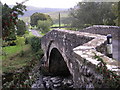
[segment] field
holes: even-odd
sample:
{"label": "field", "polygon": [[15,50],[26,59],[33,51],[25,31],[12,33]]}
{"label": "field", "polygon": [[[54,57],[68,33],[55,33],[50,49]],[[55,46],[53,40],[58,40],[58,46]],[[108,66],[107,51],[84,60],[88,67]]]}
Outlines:
{"label": "field", "polygon": [[69,12],[67,11],[60,11],[60,12],[53,12],[45,13],[49,15],[50,15],[53,20],[53,21],[58,19],[59,17],[59,13],[60,13],[61,18],[68,17]]}

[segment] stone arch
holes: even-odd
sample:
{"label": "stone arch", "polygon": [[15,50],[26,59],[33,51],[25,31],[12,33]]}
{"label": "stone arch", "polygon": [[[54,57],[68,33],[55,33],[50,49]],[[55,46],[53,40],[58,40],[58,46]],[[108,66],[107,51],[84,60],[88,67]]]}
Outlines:
{"label": "stone arch", "polygon": [[53,48],[50,53],[49,62],[49,72],[54,75],[63,76],[67,76],[71,75],[66,63],[61,53],[60,52],[57,48]]}
{"label": "stone arch", "polygon": [[46,51],[47,60],[48,60],[50,49],[51,46],[53,42],[53,40],[51,40],[48,46],[47,53]]}

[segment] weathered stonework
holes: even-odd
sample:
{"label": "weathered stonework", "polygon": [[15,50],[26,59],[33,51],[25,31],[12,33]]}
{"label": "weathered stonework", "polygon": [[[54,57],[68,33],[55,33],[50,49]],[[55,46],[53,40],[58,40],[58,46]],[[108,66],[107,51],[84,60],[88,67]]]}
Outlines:
{"label": "weathered stonework", "polygon": [[[96,34],[84,33],[86,32],[73,31],[57,29],[49,32],[44,36],[43,36],[41,40],[42,48],[44,52],[44,55],[45,67],[48,69],[53,65],[55,69],[59,65],[61,65],[58,67],[64,68],[63,65],[59,64],[54,63],[54,64],[50,64],[51,60],[53,61],[51,57],[51,52],[53,49],[57,49],[61,54],[61,57],[63,57],[64,60],[70,72],[73,77],[74,85],[75,88],[92,88],[101,87],[105,87],[105,84],[103,80],[102,74],[100,74],[96,69],[96,65],[100,62],[95,59],[94,60],[95,53],[103,59],[105,63],[106,61],[108,69],[113,70],[111,71],[116,71],[117,74],[120,75],[120,71],[118,68],[120,64],[120,62],[114,60],[106,56],[106,36]],[[57,52],[53,54],[57,55]],[[60,57],[56,57],[56,58],[60,58]],[[63,71],[62,73],[64,73]],[[54,58],[54,55],[53,56]],[[56,70],[57,72],[57,69]]]}
{"label": "weathered stonework", "polygon": [[116,26],[112,26],[98,25],[95,25],[88,27],[84,29],[80,30],[80,32],[86,32],[95,34],[99,34],[103,35],[112,34],[114,40],[115,39],[119,39],[120,35],[120,27]]}

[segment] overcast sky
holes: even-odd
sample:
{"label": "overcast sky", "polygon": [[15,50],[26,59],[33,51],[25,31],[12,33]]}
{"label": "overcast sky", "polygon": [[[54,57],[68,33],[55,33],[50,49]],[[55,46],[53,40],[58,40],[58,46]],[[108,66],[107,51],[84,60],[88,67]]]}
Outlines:
{"label": "overcast sky", "polygon": [[[56,8],[69,8],[74,7],[77,3],[81,1],[82,0],[29,0],[24,4],[26,5],[38,7],[43,7]],[[25,0],[1,0],[1,1],[3,4],[6,3],[9,5],[14,5],[17,1],[18,3],[24,1]]]}

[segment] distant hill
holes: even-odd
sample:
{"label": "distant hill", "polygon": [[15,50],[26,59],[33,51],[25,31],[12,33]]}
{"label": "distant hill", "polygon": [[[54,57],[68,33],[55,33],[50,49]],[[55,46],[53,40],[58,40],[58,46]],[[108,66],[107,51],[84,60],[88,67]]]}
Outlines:
{"label": "distant hill", "polygon": [[[30,22],[30,16],[34,13],[36,12],[43,13],[50,15],[54,22],[58,22],[58,16],[60,11],[61,17],[61,18],[68,17],[68,13],[69,13],[67,8],[40,8],[31,6],[27,6],[27,11],[25,11],[23,16],[20,16],[18,17],[26,22]],[[14,5],[9,6],[11,7]]]}
{"label": "distant hill", "polygon": [[[59,20],[59,12],[60,14],[61,20],[63,20],[63,19],[68,17],[69,11],[65,10],[67,11],[53,11],[45,13],[46,14],[50,15],[54,23],[58,23],[59,22],[58,18]],[[25,15],[21,17],[18,17],[26,22],[30,22],[30,16],[25,16]]]}
{"label": "distant hill", "polygon": [[18,16],[21,17],[28,17],[32,15],[32,14],[36,12],[43,13],[55,12],[62,11],[67,11],[69,9],[65,8],[40,8],[31,6],[27,6],[27,11],[25,11],[23,16]]}
{"label": "distant hill", "polygon": [[[34,13],[36,12],[43,13],[50,15],[54,23],[58,23],[59,22],[58,18],[59,12],[61,15],[61,22],[64,18],[68,17],[69,12],[68,9],[69,8],[44,8],[29,6],[27,6],[27,11],[25,11],[23,16],[19,15],[21,16],[18,17],[26,22],[30,22],[30,16]],[[13,7],[13,5],[8,5],[11,7]]]}

